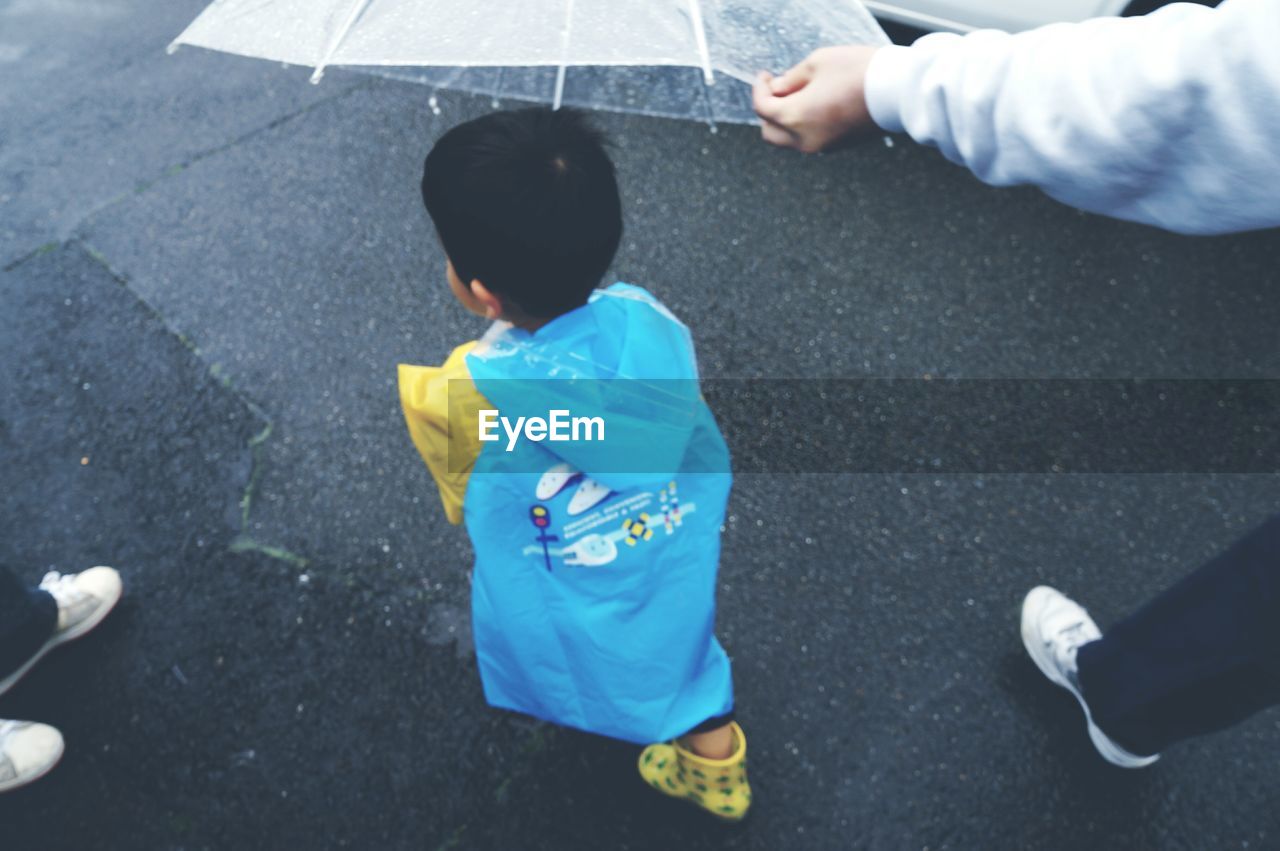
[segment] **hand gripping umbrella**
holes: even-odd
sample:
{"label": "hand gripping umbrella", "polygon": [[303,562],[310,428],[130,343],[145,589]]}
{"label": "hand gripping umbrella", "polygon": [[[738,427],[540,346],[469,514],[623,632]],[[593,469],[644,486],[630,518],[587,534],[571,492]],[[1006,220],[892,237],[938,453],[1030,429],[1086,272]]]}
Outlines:
{"label": "hand gripping umbrella", "polygon": [[858,0],[214,0],[169,47],[188,44],[231,53],[314,67],[313,82],[318,82],[327,66],[375,66],[381,74],[506,98],[715,121],[753,123],[749,86],[759,70],[782,71],[805,57],[812,49],[830,44],[887,42],[883,31]]}

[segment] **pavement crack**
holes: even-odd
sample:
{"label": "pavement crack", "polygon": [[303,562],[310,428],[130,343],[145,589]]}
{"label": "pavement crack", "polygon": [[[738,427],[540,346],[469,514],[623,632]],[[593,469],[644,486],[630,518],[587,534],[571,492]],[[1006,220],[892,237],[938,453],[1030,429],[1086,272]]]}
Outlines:
{"label": "pavement crack", "polygon": [[468,822],[458,826],[458,827],[436,847],[436,851],[445,851],[458,847],[462,841],[464,835],[470,826]]}
{"label": "pavement crack", "polygon": [[258,541],[249,534],[251,511],[263,464],[263,446],[273,433],[274,427],[272,418],[255,402],[236,387],[218,362],[207,362],[198,346],[185,335],[175,329],[158,309],[131,286],[127,276],[113,268],[106,256],[83,238],[68,241],[67,246],[77,248],[101,266],[116,282],[127,290],[162,327],[182,344],[204,366],[209,377],[231,394],[264,424],[263,428],[249,439],[247,444],[250,454],[250,468],[247,482],[238,502],[240,510],[240,529],[229,545],[229,551],[236,553],[255,552],[301,568],[309,564],[309,559],[284,547]]}
{"label": "pavement crack", "polygon": [[251,454],[251,469],[249,478],[240,501],[242,535],[248,527],[252,503],[261,472],[261,447],[271,435],[273,430],[273,425],[269,419],[263,429],[247,441]]}
{"label": "pavement crack", "polygon": [[286,548],[261,543],[246,534],[242,533],[235,538],[229,546],[229,550],[234,553],[256,553],[285,562],[297,568],[304,568],[310,563],[309,559]]}
{"label": "pavement crack", "polygon": [[309,559],[286,548],[260,542],[253,538],[248,532],[252,507],[262,469],[262,448],[273,432],[273,423],[264,417],[266,423],[263,429],[249,439],[248,444],[251,454],[251,466],[249,478],[240,500],[241,518],[241,531],[232,541],[228,548],[235,553],[253,552],[286,562],[298,568],[305,568],[309,563]]}
{"label": "pavement crack", "polygon": [[[94,207],[70,228],[73,238],[80,237],[89,223],[104,212],[117,205],[146,192],[167,179],[178,175],[199,162],[237,147],[259,136],[307,114],[320,106],[329,104],[377,84],[379,78],[361,80],[327,97],[321,98],[304,106],[275,118],[219,145],[197,152],[185,160],[165,166],[154,176],[135,184],[133,189],[120,192]],[[26,258],[18,258],[15,264]]]}
{"label": "pavement crack", "polygon": [[[124,193],[109,204],[133,195],[141,194],[166,178],[179,174],[202,160],[232,149],[275,129],[322,106],[344,98],[358,91],[369,88],[375,84],[375,80],[364,80],[348,87],[330,96],[319,99],[298,109],[280,116],[229,141],[197,153],[186,160],[168,165],[154,178],[137,185],[132,193]],[[101,211],[96,209],[86,220]]]}
{"label": "pavement crack", "polygon": [[19,256],[4,266],[0,268],[0,272],[10,272],[29,260],[55,250],[60,247],[61,243],[54,241],[45,243],[26,253]]}

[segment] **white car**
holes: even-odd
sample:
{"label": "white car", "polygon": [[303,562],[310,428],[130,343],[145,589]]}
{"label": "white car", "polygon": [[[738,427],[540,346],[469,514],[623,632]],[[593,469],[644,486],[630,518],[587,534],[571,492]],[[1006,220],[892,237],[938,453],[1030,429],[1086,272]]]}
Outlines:
{"label": "white car", "polygon": [[934,31],[968,32],[979,29],[997,29],[1010,32],[1020,31],[1055,22],[1072,22],[1096,17],[1129,14],[1142,14],[1164,4],[1158,0],[864,0],[865,4],[877,18],[921,30]]}

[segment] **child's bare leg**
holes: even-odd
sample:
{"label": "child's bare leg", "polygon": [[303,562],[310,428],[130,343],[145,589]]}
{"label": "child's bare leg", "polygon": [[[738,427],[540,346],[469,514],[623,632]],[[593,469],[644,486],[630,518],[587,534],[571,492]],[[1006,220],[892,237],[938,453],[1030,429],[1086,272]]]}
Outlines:
{"label": "child's bare leg", "polygon": [[731,724],[727,723],[719,727],[711,730],[689,734],[685,736],[682,743],[696,754],[708,759],[726,759],[733,755],[733,737]]}

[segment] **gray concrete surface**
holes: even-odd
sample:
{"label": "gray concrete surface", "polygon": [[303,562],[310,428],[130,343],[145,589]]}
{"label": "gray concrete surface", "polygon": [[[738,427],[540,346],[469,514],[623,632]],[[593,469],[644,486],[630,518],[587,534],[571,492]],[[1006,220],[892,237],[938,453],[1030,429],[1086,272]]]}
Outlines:
{"label": "gray concrete surface", "polygon": [[[719,630],[732,656],[758,803],[748,823],[729,830],[650,793],[632,773],[635,750],[485,709],[467,639],[466,538],[443,521],[429,478],[405,437],[393,384],[396,361],[435,362],[482,327],[451,303],[416,187],[422,156],[444,128],[489,108],[489,100],[441,92],[441,115],[425,107],[429,89],[335,70],[316,88],[296,69],[187,49],[167,58],[162,48],[202,4],[0,0],[0,354],[1,557],[35,582],[43,569],[117,563],[129,588],[122,609],[93,637],[52,657],[0,703],[0,715],[56,722],[69,740],[65,763],[41,783],[0,799],[0,845],[16,848],[850,848],[1277,847],[1280,717],[1272,711],[1222,735],[1185,744],[1142,774],[1111,770],[1091,752],[1075,702],[1045,683],[1021,654],[1016,607],[1029,586],[1050,581],[1085,599],[1105,626],[1280,506],[1276,476],[808,475],[739,477],[725,534]],[[708,377],[1280,378],[1277,233],[1191,240],[1075,213],[1026,190],[988,190],[929,150],[876,138],[844,154],[809,158],[764,148],[750,130],[601,114],[614,141],[628,219],[615,277],[650,287],[692,326]]]}

